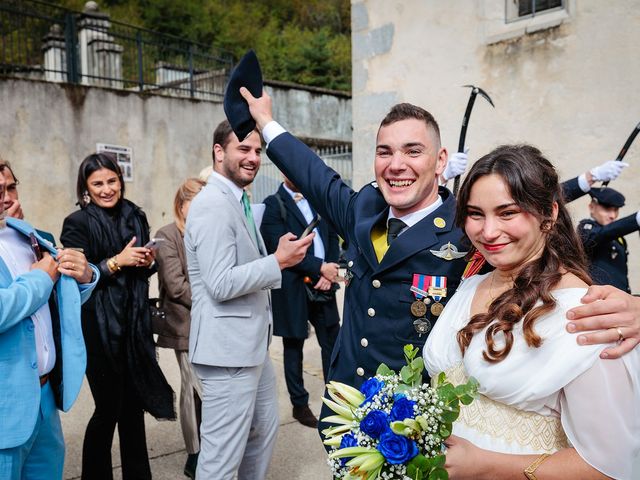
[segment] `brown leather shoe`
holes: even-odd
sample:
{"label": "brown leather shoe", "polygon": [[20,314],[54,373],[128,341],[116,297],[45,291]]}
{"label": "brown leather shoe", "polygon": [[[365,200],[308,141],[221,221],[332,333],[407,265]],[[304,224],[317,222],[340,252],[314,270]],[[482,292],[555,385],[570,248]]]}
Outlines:
{"label": "brown leather shoe", "polygon": [[300,423],[308,427],[313,428],[317,428],[318,424],[318,420],[315,416],[310,409],[308,405],[302,406],[293,406],[293,410],[292,414],[295,419]]}

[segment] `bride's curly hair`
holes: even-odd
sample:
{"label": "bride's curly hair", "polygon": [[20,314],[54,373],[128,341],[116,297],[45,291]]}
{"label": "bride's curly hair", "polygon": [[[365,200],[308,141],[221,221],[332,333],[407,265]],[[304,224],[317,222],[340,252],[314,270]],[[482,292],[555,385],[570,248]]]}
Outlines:
{"label": "bride's curly hair", "polygon": [[[512,288],[503,293],[490,304],[488,312],[474,315],[468,324],[457,335],[457,340],[463,354],[471,342],[473,335],[488,326],[485,336],[487,348],[482,354],[486,361],[496,363],[506,358],[513,345],[513,328],[521,320],[525,341],[529,347],[539,347],[543,341],[533,328],[537,319],[555,308],[556,302],[551,292],[561,279],[562,275],[570,271],[589,285],[591,280],[587,272],[585,255],[569,214],[566,209],[561,187],[554,167],[537,148],[529,145],[502,145],[477,161],[470,170],[460,190],[457,201],[456,223],[463,231],[468,214],[467,207],[471,190],[477,180],[487,175],[496,174],[504,180],[515,203],[523,210],[536,217],[540,222],[540,229],[545,238],[545,244],[541,257],[523,266],[515,280]],[[503,346],[499,346],[495,340],[501,333],[504,340]],[[558,215],[554,222],[553,213],[555,202],[558,206]]]}

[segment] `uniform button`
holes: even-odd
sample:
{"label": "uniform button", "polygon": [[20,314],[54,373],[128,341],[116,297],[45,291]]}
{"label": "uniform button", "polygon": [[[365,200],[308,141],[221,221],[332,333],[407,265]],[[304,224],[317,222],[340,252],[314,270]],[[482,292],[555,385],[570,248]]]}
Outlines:
{"label": "uniform button", "polygon": [[377,289],[378,288],[380,288],[381,284],[381,283],[378,279],[374,279],[372,282],[372,286]]}
{"label": "uniform button", "polygon": [[31,368],[36,369],[37,367],[37,362],[32,362],[31,364]]}
{"label": "uniform button", "polygon": [[358,367],[356,371],[357,375],[362,376],[364,376],[364,369],[362,367]]}
{"label": "uniform button", "polygon": [[348,267],[351,267],[349,268],[353,267],[354,262],[352,260],[347,263]]}
{"label": "uniform button", "polygon": [[34,329],[35,328],[33,323],[29,323],[27,326],[27,330],[29,331],[33,331]]}
{"label": "uniform button", "polygon": [[370,308],[367,310],[368,316],[373,317],[374,317],[376,312],[375,313],[375,309],[371,308]]}
{"label": "uniform button", "polygon": [[431,303],[431,299],[427,297],[427,298],[424,299],[424,303],[428,305]]}
{"label": "uniform button", "polygon": [[366,338],[362,338],[360,342],[362,347],[367,347],[368,345],[368,340]]}

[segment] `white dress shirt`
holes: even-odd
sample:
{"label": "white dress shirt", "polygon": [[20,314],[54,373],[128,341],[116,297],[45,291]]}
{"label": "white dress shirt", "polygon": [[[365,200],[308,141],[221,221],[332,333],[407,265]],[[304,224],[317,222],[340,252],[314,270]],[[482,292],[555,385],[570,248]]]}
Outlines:
{"label": "white dress shirt", "polygon": [[[318,229],[317,227],[312,231],[316,233],[313,242],[313,252],[314,256],[324,261],[325,257],[325,248]],[[312,221],[314,216],[308,201],[307,199],[303,197],[296,202],[296,206],[300,211],[308,224]],[[283,183],[283,187],[287,192],[295,201],[295,197],[298,192],[295,192],[290,189]]]}
{"label": "white dress shirt", "polygon": [[[24,236],[11,227],[0,228],[0,256],[6,265],[14,280],[18,276],[31,270],[31,266],[36,260],[35,255],[32,250],[30,244]],[[50,310],[48,302],[38,309],[31,317],[34,324],[34,331],[36,342],[37,361],[39,376],[49,373],[54,368],[56,357],[55,346],[53,336]]]}

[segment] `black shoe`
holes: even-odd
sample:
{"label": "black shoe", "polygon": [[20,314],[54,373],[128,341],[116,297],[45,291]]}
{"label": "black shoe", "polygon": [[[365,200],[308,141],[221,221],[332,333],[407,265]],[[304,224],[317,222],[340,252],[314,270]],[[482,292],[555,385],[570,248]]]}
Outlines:
{"label": "black shoe", "polygon": [[300,423],[311,428],[317,428],[318,424],[318,420],[317,419],[310,409],[308,405],[302,406],[293,406],[293,410],[292,414],[295,419]]}
{"label": "black shoe", "polygon": [[192,479],[196,479],[196,470],[198,459],[198,453],[193,454],[189,454],[186,462],[184,468],[184,472],[183,470],[184,475]]}

